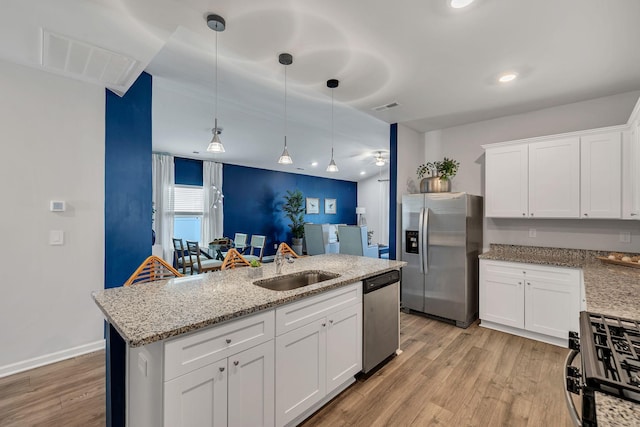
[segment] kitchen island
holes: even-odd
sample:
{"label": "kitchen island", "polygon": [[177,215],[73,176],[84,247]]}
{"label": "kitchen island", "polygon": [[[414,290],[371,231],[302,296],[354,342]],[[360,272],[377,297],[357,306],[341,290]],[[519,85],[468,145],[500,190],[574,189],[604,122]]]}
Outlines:
{"label": "kitchen island", "polygon": [[[512,245],[492,244],[489,251],[479,256],[479,259],[581,269],[582,273],[586,311],[636,320],[640,320],[640,305],[638,304],[640,292],[640,269],[604,263],[594,257],[601,256],[606,257],[611,252],[605,251],[534,247]],[[602,427],[613,426],[640,426],[640,405],[601,393],[596,392],[598,426]]]}
{"label": "kitchen island", "polygon": [[[293,263],[284,265],[283,275],[305,271],[322,271],[338,274],[337,278],[287,291],[274,291],[254,285],[251,268],[229,270],[96,292],[93,296],[111,326],[111,339],[122,340],[121,351],[115,355],[109,350],[110,357],[121,357],[124,368],[118,378],[111,377],[111,400],[120,399],[121,409],[116,406],[113,425],[175,425],[168,419],[173,419],[191,403],[181,408],[170,408],[175,402],[167,399],[169,395],[179,396],[176,387],[188,390],[188,384],[176,385],[179,381],[209,377],[214,406],[225,406],[224,410],[217,408],[215,421],[227,425],[226,413],[231,417],[249,409],[232,406],[232,383],[229,379],[229,406],[220,402],[222,393],[215,389],[223,376],[242,365],[241,352],[265,350],[259,357],[252,354],[253,360],[260,359],[261,375],[271,375],[273,381],[275,345],[275,368],[286,387],[275,387],[276,425],[295,423],[308,412],[301,409],[314,410],[347,386],[361,365],[361,360],[353,361],[361,353],[362,279],[403,267],[403,262],[334,254],[297,258]],[[340,345],[360,340],[349,353],[324,348],[317,358],[318,369],[330,371],[335,363],[348,364],[348,368],[322,382],[322,390],[312,393],[315,398],[299,402],[288,392],[304,374],[304,365],[296,366],[297,361],[306,362],[318,348],[299,348],[302,358],[286,352],[290,343],[303,341],[310,337],[308,341],[330,346],[332,339]],[[267,419],[266,425],[274,425],[273,408],[272,386],[270,403],[265,401],[259,416]],[[261,267],[262,279],[276,277],[274,264],[266,264]],[[296,409],[286,406],[287,400],[295,403]],[[299,319],[295,318],[295,312],[307,313]],[[191,404],[209,393],[204,391]],[[282,388],[289,394],[281,400]],[[288,385],[284,369],[290,372]],[[340,324],[351,325],[340,330]],[[311,313],[306,306],[315,307]]]}

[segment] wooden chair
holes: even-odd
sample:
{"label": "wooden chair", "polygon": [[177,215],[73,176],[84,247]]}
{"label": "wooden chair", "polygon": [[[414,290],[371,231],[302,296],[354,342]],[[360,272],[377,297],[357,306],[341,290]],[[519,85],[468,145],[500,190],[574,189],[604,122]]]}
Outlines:
{"label": "wooden chair", "polygon": [[235,249],[230,249],[227,253],[221,267],[222,270],[231,269],[238,267],[247,267],[251,264]]}
{"label": "wooden chair", "polygon": [[[266,236],[256,235],[252,235],[250,245],[250,249],[247,255],[244,255],[244,258],[249,261],[254,260],[262,261],[266,239]],[[259,248],[259,254],[255,256],[255,250]]]}
{"label": "wooden chair", "polygon": [[173,278],[178,277],[184,277],[180,273],[162,259],[156,256],[150,256],[139,266],[124,284],[124,286],[129,286],[132,284],[144,283]]}
{"label": "wooden chair", "polygon": [[192,274],[192,262],[191,257],[188,257],[187,250],[184,246],[182,239],[173,238],[174,254],[175,265],[182,270],[182,274],[185,275],[187,274],[187,267],[189,270],[189,274]]}
{"label": "wooden chair", "polygon": [[290,246],[283,242],[279,245],[278,251],[279,251],[284,255],[290,255],[295,258],[299,258],[301,256],[297,254],[290,248]]}
{"label": "wooden chair", "polygon": [[188,253],[190,258],[192,269],[198,273],[205,273],[211,271],[220,270],[223,262],[215,259],[204,259],[206,258],[201,252],[198,242],[186,241]]}

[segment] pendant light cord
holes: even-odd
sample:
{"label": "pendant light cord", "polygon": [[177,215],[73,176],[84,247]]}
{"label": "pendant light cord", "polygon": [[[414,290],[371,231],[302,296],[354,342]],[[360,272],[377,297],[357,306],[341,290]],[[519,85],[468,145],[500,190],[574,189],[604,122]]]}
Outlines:
{"label": "pendant light cord", "polygon": [[333,160],[334,141],[334,91],[333,87],[331,91],[332,97],[332,118],[331,122],[332,126],[331,132],[332,134],[332,158]]}
{"label": "pendant light cord", "polygon": [[215,131],[213,132],[217,132],[217,121],[218,99],[218,33],[216,30],[215,41],[216,50],[215,55],[215,109]]}
{"label": "pendant light cord", "polygon": [[287,66],[285,63],[284,68],[284,85],[285,89],[284,106],[284,128],[285,150],[287,147]]}

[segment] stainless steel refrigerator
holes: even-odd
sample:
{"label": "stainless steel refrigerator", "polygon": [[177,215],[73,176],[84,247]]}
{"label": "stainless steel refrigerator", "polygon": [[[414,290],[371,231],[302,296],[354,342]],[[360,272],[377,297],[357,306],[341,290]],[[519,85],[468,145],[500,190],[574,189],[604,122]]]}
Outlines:
{"label": "stainless steel refrigerator", "polygon": [[467,328],[478,316],[478,256],[482,247],[482,197],[463,193],[424,193],[403,195],[402,204],[402,260],[409,263],[404,269],[401,287],[401,303],[405,311],[411,310],[435,316],[455,322],[456,326]]}

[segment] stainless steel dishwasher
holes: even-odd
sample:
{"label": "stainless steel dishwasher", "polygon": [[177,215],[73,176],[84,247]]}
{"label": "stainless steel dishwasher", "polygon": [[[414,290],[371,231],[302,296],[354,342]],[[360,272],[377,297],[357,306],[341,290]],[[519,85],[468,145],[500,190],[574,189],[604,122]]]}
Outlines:
{"label": "stainless steel dishwasher", "polygon": [[399,347],[399,284],[401,277],[400,271],[393,270],[385,273],[363,280],[363,372],[367,373],[396,352]]}

